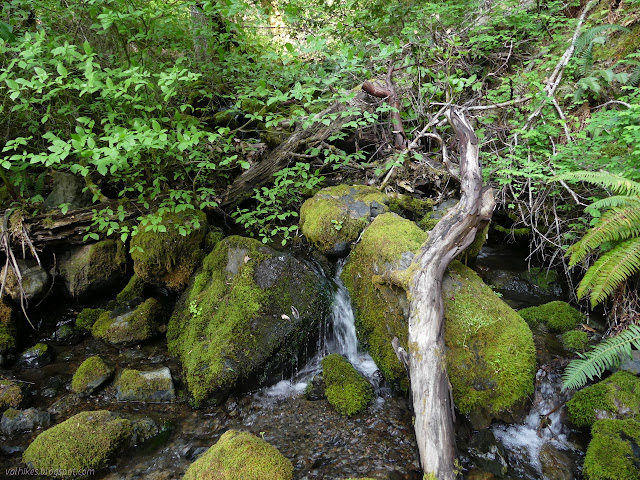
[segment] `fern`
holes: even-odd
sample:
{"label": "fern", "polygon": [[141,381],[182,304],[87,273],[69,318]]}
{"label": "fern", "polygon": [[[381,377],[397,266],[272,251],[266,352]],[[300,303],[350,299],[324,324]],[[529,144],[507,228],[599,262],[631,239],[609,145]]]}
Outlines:
{"label": "fern", "polygon": [[607,208],[616,207],[626,206],[627,205],[631,207],[640,209],[640,197],[632,197],[621,195],[617,195],[601,199],[595,202],[588,207],[588,210],[602,210]]}
{"label": "fern", "polygon": [[628,83],[630,86],[637,87],[639,82],[640,82],[640,64],[639,62],[633,72],[629,75]]}
{"label": "fern", "polygon": [[566,368],[563,377],[563,389],[576,389],[585,385],[587,381],[599,376],[608,368],[615,367],[619,365],[621,361],[621,356],[625,354],[631,358],[631,347],[635,346],[636,349],[640,349],[640,326],[632,324],[625,330],[619,334],[604,341],[595,346],[593,350],[585,354],[578,354],[581,358],[572,360]]}
{"label": "fern", "polygon": [[606,39],[606,35],[599,35],[609,30],[616,31],[629,32],[629,29],[616,24],[610,24],[608,25],[602,25],[594,27],[588,30],[581,35],[576,42],[574,53],[575,56],[579,56],[583,51],[586,48],[593,44],[596,38],[604,36]]}
{"label": "fern", "polygon": [[552,180],[561,181],[580,181],[600,185],[611,190],[616,193],[624,195],[631,195],[640,196],[640,183],[603,171],[594,172],[586,171],[577,171],[573,172],[569,172],[553,177]]}

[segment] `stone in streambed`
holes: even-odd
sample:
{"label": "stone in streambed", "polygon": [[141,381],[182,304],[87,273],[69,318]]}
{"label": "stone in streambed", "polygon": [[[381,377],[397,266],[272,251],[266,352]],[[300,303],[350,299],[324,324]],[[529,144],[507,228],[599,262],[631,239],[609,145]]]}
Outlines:
{"label": "stone in streambed", "polygon": [[72,391],[81,395],[89,395],[106,383],[112,377],[115,372],[115,367],[111,363],[104,360],[98,356],[94,356],[85,360],[77,369],[72,379],[71,388]]}
{"label": "stone in streambed", "polygon": [[115,381],[115,386],[117,391],[116,398],[121,401],[158,402],[165,403],[175,401],[175,394],[173,382],[170,370],[166,366],[158,369],[150,371],[142,371],[131,369],[125,369]]}
{"label": "stone in streambed", "polygon": [[32,408],[22,410],[18,410],[10,408],[4,412],[0,421],[0,431],[5,435],[10,436],[16,433],[30,431],[40,428],[47,428],[50,424],[50,413]]}

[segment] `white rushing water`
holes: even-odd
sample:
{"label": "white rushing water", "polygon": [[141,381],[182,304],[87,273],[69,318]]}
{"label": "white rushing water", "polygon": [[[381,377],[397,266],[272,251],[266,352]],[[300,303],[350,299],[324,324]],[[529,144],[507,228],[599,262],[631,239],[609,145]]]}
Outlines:
{"label": "white rushing water", "polygon": [[370,381],[374,379],[378,370],[377,366],[369,354],[360,350],[355,327],[355,318],[350,295],[340,277],[345,261],[341,260],[338,264],[333,282],[335,290],[333,299],[330,323],[326,338],[321,339],[318,351],[305,366],[298,371],[291,379],[283,380],[274,385],[263,390],[261,394],[270,397],[278,397],[295,395],[302,393],[311,379],[322,370],[321,361],[325,356],[334,353],[342,354],[349,360],[358,371],[367,377]]}

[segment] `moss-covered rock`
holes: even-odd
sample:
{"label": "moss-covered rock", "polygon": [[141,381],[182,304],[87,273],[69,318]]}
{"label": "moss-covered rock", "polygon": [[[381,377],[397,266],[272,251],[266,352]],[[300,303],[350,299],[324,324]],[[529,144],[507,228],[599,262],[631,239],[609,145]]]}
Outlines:
{"label": "moss-covered rock", "polygon": [[141,296],[144,288],[145,283],[141,278],[134,274],[129,280],[126,286],[118,293],[116,297],[116,301],[118,304],[122,304]]}
{"label": "moss-covered rock", "polygon": [[[34,301],[42,299],[50,293],[51,281],[51,277],[47,271],[35,260],[29,259],[18,259],[17,263],[22,281],[19,281],[11,267],[6,275],[5,291],[12,299],[19,302],[23,294],[26,301]],[[6,264],[0,274],[4,279],[6,268]]]}
{"label": "moss-covered rock", "polygon": [[[453,262],[443,284],[443,297],[445,301],[447,360],[456,405],[465,413],[480,411],[489,418],[512,406],[532,391],[535,371],[535,351],[531,331],[521,317],[507,305],[472,271],[458,262]],[[407,270],[414,256],[428,235],[413,223],[394,214],[383,214],[376,218],[363,234],[344,269],[342,277],[351,294],[356,309],[359,338],[370,353],[387,380],[401,386],[406,382],[406,373],[403,365],[399,362],[391,345],[392,337],[397,337],[406,350],[408,330],[408,304],[406,292],[400,287],[389,285],[380,280],[384,273],[390,270]]]}
{"label": "moss-covered rock", "polygon": [[325,394],[328,401],[340,414],[349,416],[357,414],[364,410],[374,397],[374,393],[373,388],[366,378],[357,371],[346,358],[338,354],[332,354],[325,357],[322,361],[323,373],[323,377],[325,385]]}
{"label": "moss-covered rock", "polygon": [[78,329],[90,331],[95,323],[102,314],[107,312],[106,310],[97,308],[85,308],[77,315],[76,319],[75,324]]}
{"label": "moss-covered rock", "polygon": [[265,375],[275,366],[294,363],[308,342],[312,341],[330,306],[329,287],[320,275],[308,264],[297,259],[290,254],[275,251],[256,240],[235,236],[225,238],[203,262],[203,267],[178,303],[169,324],[167,335],[170,352],[181,359],[186,382],[196,404],[209,398],[214,402],[222,401],[237,384]]}
{"label": "moss-covered rock", "polygon": [[32,408],[22,410],[10,409],[5,410],[0,421],[0,430],[4,435],[11,436],[17,433],[22,432],[32,431],[39,428],[49,428],[51,421],[51,416],[49,412],[39,410]]}
{"label": "moss-covered rock", "polygon": [[100,469],[106,467],[109,461],[117,451],[128,443],[133,433],[133,427],[129,420],[119,418],[110,412],[105,410],[82,412],[55,426],[43,432],[35,438],[23,454],[23,460],[29,467],[43,471],[64,470],[69,471],[74,470],[78,472],[89,469]]}
{"label": "moss-covered rock", "polygon": [[154,298],[149,298],[134,309],[125,308],[124,311],[117,309],[112,312],[105,312],[101,314],[93,325],[91,330],[94,337],[108,342],[114,344],[130,344],[147,340],[153,336],[158,332],[158,320],[161,316],[162,308],[161,304]]}
{"label": "moss-covered rock", "polygon": [[[141,231],[131,239],[131,256],[134,262],[134,271],[144,282],[158,286],[166,287],[175,291],[180,291],[186,287],[192,274],[200,263],[204,254],[201,248],[206,232],[206,216],[202,211],[195,212],[184,212],[179,214],[166,212],[162,214],[162,221],[160,225],[164,231]],[[186,225],[191,229],[188,234],[182,235],[179,227]]]}
{"label": "moss-covered rock", "polygon": [[605,419],[614,419],[635,418],[640,420],[640,378],[631,373],[623,371],[618,371],[606,379],[576,392],[572,399],[567,402],[569,418],[577,427],[591,427],[596,420]]}
{"label": "moss-covered rock", "polygon": [[562,334],[562,341],[563,347],[567,350],[571,352],[583,352],[588,345],[589,340],[587,332],[579,330],[571,330]]}
{"label": "moss-covered rock", "polygon": [[518,312],[531,327],[543,322],[550,330],[559,333],[563,333],[574,329],[581,323],[585,321],[585,315],[564,301],[553,301],[542,305],[523,309]]}
{"label": "moss-covered rock", "polygon": [[70,295],[77,299],[85,299],[90,295],[105,290],[111,289],[125,278],[127,261],[126,250],[123,242],[109,239],[100,242],[79,247],[60,257],[58,264],[60,274]]}
{"label": "moss-covered rock", "polygon": [[230,430],[222,435],[217,443],[210,448],[197,460],[192,464],[184,475],[183,480],[291,480],[293,476],[293,467],[290,461],[281,454],[277,449],[261,439],[249,433]]}
{"label": "moss-covered rock", "polygon": [[85,360],[77,369],[72,379],[71,386],[71,390],[76,393],[89,395],[109,380],[115,372],[115,368],[111,363],[107,362],[98,356],[92,356]]}
{"label": "moss-covered rock", "polygon": [[29,348],[20,354],[16,366],[20,368],[40,368],[50,363],[53,358],[53,349],[48,345],[41,342]]}
{"label": "moss-covered rock", "polygon": [[166,366],[158,369],[150,371],[143,371],[131,369],[125,369],[115,381],[115,386],[117,390],[117,399],[121,401],[164,402],[170,402],[175,399],[175,395],[172,377],[170,371]]}
{"label": "moss-covered rock", "polygon": [[0,300],[0,356],[15,349],[17,345],[16,336],[17,332],[13,320],[13,308],[3,300]]}
{"label": "moss-covered rock", "polygon": [[587,449],[583,468],[584,478],[588,480],[640,480],[640,423],[632,419],[620,420],[612,420],[604,419],[595,422],[591,431],[592,439]]}
{"label": "moss-covered rock", "polygon": [[322,189],[313,197],[307,200],[300,209],[300,223],[301,231],[315,248],[328,255],[342,255],[347,253],[360,234],[373,218],[382,213],[388,211],[386,204],[390,201],[387,196],[374,187],[359,185],[349,186],[343,185]]}
{"label": "moss-covered rock", "polygon": [[23,397],[20,384],[12,380],[0,377],[0,412],[8,408],[17,408],[20,404]]}

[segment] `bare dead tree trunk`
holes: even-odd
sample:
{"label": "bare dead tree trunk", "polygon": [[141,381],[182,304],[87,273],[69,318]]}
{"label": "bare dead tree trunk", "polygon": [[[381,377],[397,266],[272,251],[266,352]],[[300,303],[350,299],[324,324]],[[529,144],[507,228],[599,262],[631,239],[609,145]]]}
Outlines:
{"label": "bare dead tree trunk", "polygon": [[456,132],[460,145],[461,200],[439,221],[414,259],[412,267],[416,272],[409,287],[410,302],[408,345],[411,387],[415,418],[415,429],[423,470],[427,475],[432,474],[439,480],[451,480],[457,477],[455,462],[454,407],[445,363],[444,312],[441,290],[443,276],[450,262],[472,242],[477,232],[485,226],[491,217],[495,204],[493,191],[489,188],[483,192],[481,169],[478,157],[478,141],[472,127],[461,112],[449,111],[447,117]]}

